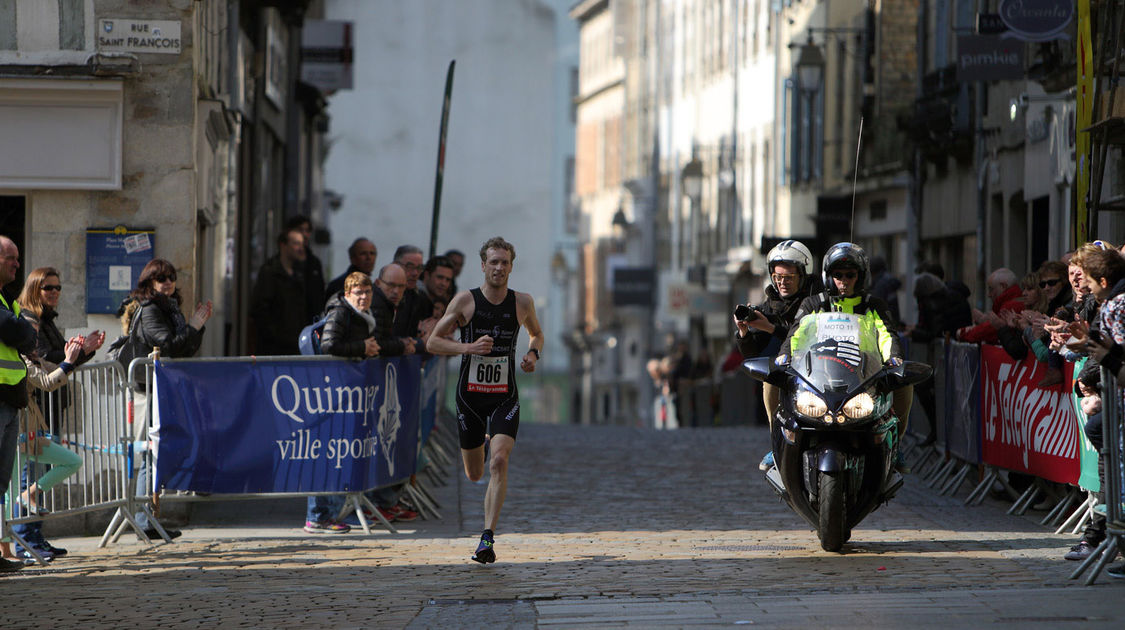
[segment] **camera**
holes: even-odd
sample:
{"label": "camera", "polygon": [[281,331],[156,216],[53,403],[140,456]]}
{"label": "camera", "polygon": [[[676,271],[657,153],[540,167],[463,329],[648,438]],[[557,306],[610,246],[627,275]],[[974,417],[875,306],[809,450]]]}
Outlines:
{"label": "camera", "polygon": [[758,318],[753,309],[746,305],[742,304],[736,306],[734,313],[735,318],[741,321],[745,321],[748,322],[753,321]]}

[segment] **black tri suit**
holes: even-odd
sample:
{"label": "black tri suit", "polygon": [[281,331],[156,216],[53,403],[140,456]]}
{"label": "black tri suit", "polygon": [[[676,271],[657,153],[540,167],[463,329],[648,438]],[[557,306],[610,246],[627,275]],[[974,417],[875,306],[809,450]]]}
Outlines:
{"label": "black tri suit", "polygon": [[489,355],[463,355],[457,389],[457,405],[460,445],[462,449],[473,449],[483,445],[486,435],[504,434],[516,438],[519,422],[519,403],[515,375],[516,364],[515,351],[520,328],[516,307],[516,293],[509,289],[503,301],[497,305],[487,301],[480,288],[470,290],[475,306],[474,315],[468,323],[460,328],[462,343],[472,343],[484,335],[492,336],[494,344]]}

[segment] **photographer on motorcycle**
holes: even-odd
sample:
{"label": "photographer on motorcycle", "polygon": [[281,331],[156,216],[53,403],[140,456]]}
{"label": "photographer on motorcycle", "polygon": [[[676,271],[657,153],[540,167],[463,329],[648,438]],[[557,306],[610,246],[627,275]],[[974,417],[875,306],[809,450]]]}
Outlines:
{"label": "photographer on motorcycle", "polygon": [[[765,300],[757,306],[740,305],[735,309],[734,320],[738,329],[735,338],[738,349],[744,359],[767,355],[775,355],[788,335],[796,314],[803,300],[813,293],[821,290],[820,282],[810,274],[813,260],[810,250],[801,242],[794,240],[784,240],[769,251],[766,261],[771,280],[765,289]],[[773,425],[775,412],[779,402],[780,389],[768,383],[763,383],[763,401],[771,431]],[[766,471],[775,464],[771,450],[764,456],[759,465],[760,470]]]}
{"label": "photographer on motorcycle", "polygon": [[[822,270],[825,292],[809,296],[802,302],[794,319],[797,324],[791,327],[789,337],[782,346],[784,354],[789,354],[802,333],[801,321],[804,316],[830,310],[851,313],[870,320],[877,333],[879,350],[886,365],[902,365],[903,354],[888,306],[883,300],[867,293],[870,286],[870,275],[868,258],[863,249],[853,243],[843,242],[832,246],[824,256]],[[899,422],[899,436],[905,435],[913,394],[913,386],[907,386],[894,391],[892,407]],[[895,460],[895,469],[904,474],[909,472],[899,451]]]}

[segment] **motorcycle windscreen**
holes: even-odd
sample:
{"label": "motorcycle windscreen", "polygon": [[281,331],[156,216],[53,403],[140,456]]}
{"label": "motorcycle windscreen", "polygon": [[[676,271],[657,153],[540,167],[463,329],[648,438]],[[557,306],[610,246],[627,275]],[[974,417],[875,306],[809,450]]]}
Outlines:
{"label": "motorcycle windscreen", "polygon": [[828,312],[807,316],[801,320],[798,330],[792,337],[792,358],[791,367],[809,384],[824,392],[846,393],[857,387],[880,370],[883,362],[878,347],[877,333],[872,322],[851,313]]}

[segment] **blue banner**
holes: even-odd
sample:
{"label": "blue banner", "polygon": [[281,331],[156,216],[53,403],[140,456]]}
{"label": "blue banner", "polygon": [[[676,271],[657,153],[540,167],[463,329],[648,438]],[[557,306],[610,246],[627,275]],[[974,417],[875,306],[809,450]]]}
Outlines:
{"label": "blue banner", "polygon": [[160,425],[156,485],[165,489],[215,493],[347,492],[367,490],[405,480],[415,472],[419,430],[420,357],[414,356],[387,359],[303,361],[272,360],[156,362],[155,374],[156,419]]}
{"label": "blue banner", "polygon": [[425,444],[436,423],[438,392],[441,382],[441,373],[445,368],[445,364],[441,357],[431,356],[424,364],[422,374],[422,384],[420,421],[421,425],[420,446]]}
{"label": "blue banner", "polygon": [[980,350],[977,345],[951,341],[946,347],[945,376],[945,427],[946,447],[951,454],[967,462],[981,463],[981,415],[980,411],[981,371]]}

